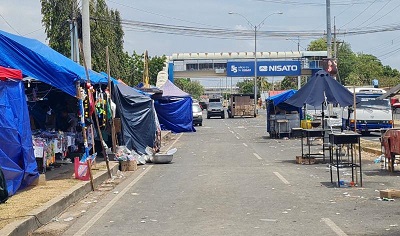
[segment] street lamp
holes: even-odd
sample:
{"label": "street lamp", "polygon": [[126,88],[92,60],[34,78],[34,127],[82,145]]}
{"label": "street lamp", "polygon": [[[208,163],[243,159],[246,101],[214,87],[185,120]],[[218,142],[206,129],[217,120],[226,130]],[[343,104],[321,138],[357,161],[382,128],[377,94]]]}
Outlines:
{"label": "street lamp", "polygon": [[245,16],[239,13],[234,12],[230,12],[227,14],[233,14],[238,15],[245,19],[250,27],[253,29],[254,29],[254,68],[254,96],[255,114],[253,115],[256,115],[257,103],[257,70],[258,72],[257,63],[257,32],[261,27],[264,23],[267,18],[273,15],[278,14],[283,14],[283,12],[275,12],[268,15],[257,25],[252,24]]}

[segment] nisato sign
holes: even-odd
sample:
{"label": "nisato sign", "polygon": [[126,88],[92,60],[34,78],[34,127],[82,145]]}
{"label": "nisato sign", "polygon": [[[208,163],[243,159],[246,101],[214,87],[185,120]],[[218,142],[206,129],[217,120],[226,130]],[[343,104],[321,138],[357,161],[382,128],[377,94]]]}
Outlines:
{"label": "nisato sign", "polygon": [[[257,72],[257,76],[296,76],[301,75],[301,65],[300,61],[257,61],[257,66],[258,68]],[[241,61],[232,61],[227,63],[227,77],[250,77],[254,76],[254,62],[248,61],[245,62]]]}

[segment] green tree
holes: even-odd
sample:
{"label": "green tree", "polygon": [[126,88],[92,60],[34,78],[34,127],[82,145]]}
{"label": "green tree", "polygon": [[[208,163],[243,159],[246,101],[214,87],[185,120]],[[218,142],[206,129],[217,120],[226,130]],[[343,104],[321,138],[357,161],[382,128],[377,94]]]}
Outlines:
{"label": "green tree", "polygon": [[352,72],[357,60],[356,56],[351,49],[351,48],[350,44],[344,42],[339,44],[338,49],[337,55],[338,75],[337,77],[339,82],[340,82],[345,85],[347,84],[347,79],[350,73]]}
{"label": "green tree", "polygon": [[327,43],[325,38],[320,38],[318,39],[310,42],[310,43],[307,48],[308,51],[326,51],[327,49]]}
{"label": "green tree", "polygon": [[297,89],[297,77],[286,76],[281,82],[281,86],[280,84],[282,90],[295,89]]}
{"label": "green tree", "polygon": [[49,42],[49,46],[60,53],[70,58],[70,30],[69,23],[73,14],[80,15],[78,8],[73,8],[73,0],[41,0],[41,12],[43,16],[42,23],[45,28],[46,35]]}
{"label": "green tree", "polygon": [[178,87],[185,92],[190,94],[193,98],[198,99],[200,99],[200,96],[204,94],[204,87],[197,81],[192,81],[188,78],[178,78],[174,80],[174,84]]}
{"label": "green tree", "polygon": [[237,83],[237,85],[239,89],[239,93],[248,94],[253,94],[254,92],[254,80],[252,79],[244,79],[246,80]]}
{"label": "green tree", "polygon": [[[123,67],[126,68],[123,75],[121,75],[121,79],[126,83],[132,86],[135,86],[142,82],[143,82],[144,62],[144,53],[140,54],[139,55],[135,50],[132,55],[133,56],[129,56],[127,52],[125,55],[126,59],[123,59],[125,63]],[[155,85],[156,83],[158,72],[162,71],[165,64],[167,58],[164,54],[163,56],[159,56],[149,57],[149,68],[150,84]]]}
{"label": "green tree", "polygon": [[[91,30],[92,60],[92,68],[96,71],[106,71],[106,64],[105,47],[109,46],[109,56],[110,60],[111,76],[119,78],[127,74],[127,70],[124,66],[128,64],[129,59],[123,50],[123,38],[124,34],[121,23],[120,13],[117,11],[109,10],[106,4],[105,0],[90,0]],[[73,14],[77,17],[80,34],[81,36],[81,22],[79,21],[81,14],[77,7],[73,8],[73,3],[77,0],[41,0],[42,25],[44,25],[50,47],[64,55],[70,58],[70,34],[69,23],[72,19]]]}
{"label": "green tree", "polygon": [[159,72],[163,70],[163,66],[164,67],[167,60],[167,58],[164,54],[163,56],[159,56],[149,57],[149,68],[150,84],[151,84],[155,85],[157,80],[157,76]]}
{"label": "green tree", "polygon": [[386,65],[384,66],[383,67],[383,75],[389,77],[400,77],[400,72],[396,69],[392,69],[390,66]]}

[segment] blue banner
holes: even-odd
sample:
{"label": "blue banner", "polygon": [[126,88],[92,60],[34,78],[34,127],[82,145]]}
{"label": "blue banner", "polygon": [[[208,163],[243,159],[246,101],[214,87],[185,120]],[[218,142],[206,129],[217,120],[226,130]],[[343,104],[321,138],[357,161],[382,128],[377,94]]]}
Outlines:
{"label": "blue banner", "polygon": [[[297,76],[301,75],[301,61],[257,61],[257,66],[258,68],[257,72],[257,76]],[[254,61],[227,61],[227,77],[254,77]]]}

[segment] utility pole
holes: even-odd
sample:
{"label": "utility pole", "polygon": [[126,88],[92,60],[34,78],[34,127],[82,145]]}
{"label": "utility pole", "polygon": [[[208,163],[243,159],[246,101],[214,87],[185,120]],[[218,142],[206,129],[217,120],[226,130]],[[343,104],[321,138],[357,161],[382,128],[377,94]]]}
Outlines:
{"label": "utility pole", "polygon": [[85,57],[84,59],[86,62],[88,69],[92,69],[91,56],[91,45],[90,40],[91,42],[90,31],[90,12],[89,10],[90,0],[82,0],[82,32],[83,50]]}
{"label": "utility pole", "polygon": [[70,23],[71,44],[71,60],[79,64],[80,63],[79,50],[78,36],[77,23],[77,14],[76,16],[77,8],[77,4],[76,0],[74,0],[72,3],[72,17]]}
{"label": "utility pole", "polygon": [[327,48],[328,58],[331,58],[332,56],[332,44],[331,27],[331,19],[330,4],[330,0],[326,0],[326,9],[327,27]]}
{"label": "utility pole", "polygon": [[337,56],[337,44],[336,33],[336,29],[335,16],[334,18],[334,57],[336,60]]}

